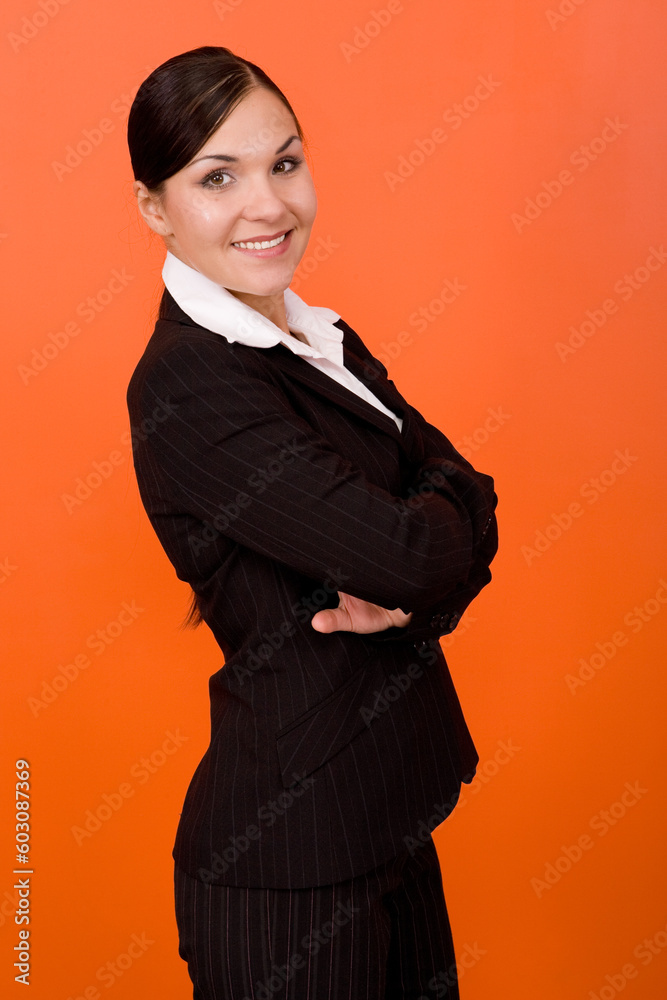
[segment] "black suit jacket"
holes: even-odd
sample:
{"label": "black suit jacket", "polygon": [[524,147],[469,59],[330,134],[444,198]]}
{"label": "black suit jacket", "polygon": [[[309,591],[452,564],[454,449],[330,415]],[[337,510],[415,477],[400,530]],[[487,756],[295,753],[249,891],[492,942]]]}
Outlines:
{"label": "black suit jacket", "polygon": [[[420,841],[454,808],[462,781],[471,781],[478,760],[437,638],[453,630],[462,612],[491,576],[488,567],[497,547],[493,480],[473,469],[438,429],[407,403],[356,333],[341,319],[345,365],[403,420],[403,427],[281,344],[265,350],[231,342],[190,320],[165,289],[155,330],[132,376],[127,393],[137,480],[146,512],[178,576],[196,591],[204,618],[224,654],[224,665],[210,677],[211,742],[188,788],[174,846],[174,860],[193,877],[219,884],[297,889],[357,876]],[[408,626],[365,635],[346,631],[319,633],[309,623],[316,610],[338,606],[338,589],[390,609],[414,612]]]}

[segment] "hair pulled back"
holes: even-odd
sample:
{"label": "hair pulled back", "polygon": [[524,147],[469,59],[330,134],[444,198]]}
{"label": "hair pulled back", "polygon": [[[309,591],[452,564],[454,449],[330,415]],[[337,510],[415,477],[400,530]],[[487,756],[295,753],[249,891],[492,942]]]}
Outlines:
{"label": "hair pulled back", "polygon": [[217,129],[250,91],[259,88],[267,89],[281,100],[294,119],[299,137],[304,140],[302,129],[287,98],[260,67],[236,55],[225,47],[203,46],[175,56],[158,66],[140,85],[130,110],[127,128],[127,137],[134,178],[143,182],[149,190],[159,195],[166,180],[187,165]]}

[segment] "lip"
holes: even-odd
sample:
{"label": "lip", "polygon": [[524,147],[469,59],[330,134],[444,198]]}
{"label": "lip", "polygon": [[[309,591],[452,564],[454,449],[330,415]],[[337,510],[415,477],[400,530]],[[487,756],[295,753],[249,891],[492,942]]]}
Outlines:
{"label": "lip", "polygon": [[282,243],[272,248],[260,249],[258,250],[238,247],[231,244],[232,248],[238,252],[246,255],[264,258],[278,256],[286,252],[290,245],[293,229],[288,229],[276,233],[272,235],[258,236],[253,236],[251,240],[243,240],[237,242],[256,242],[273,240],[285,234],[285,238]]}

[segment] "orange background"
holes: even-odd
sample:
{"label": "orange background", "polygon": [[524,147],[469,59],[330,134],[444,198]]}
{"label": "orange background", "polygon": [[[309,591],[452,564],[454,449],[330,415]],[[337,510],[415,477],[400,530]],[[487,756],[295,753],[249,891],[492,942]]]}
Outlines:
{"label": "orange background", "polygon": [[[287,93],[306,129],[321,208],[296,290],[307,302],[334,307],[386,363],[400,391],[498,483],[501,544],[493,579],[452,636],[442,640],[481,759],[479,776],[436,836],[466,1000],[580,998],[662,1000],[667,980],[664,791],[666,567],[664,523],[665,139],[665,12],[652,0],[481,0],[477,2],[326,0],[315,3],[253,0],[199,4],[12,0],[3,11],[4,185],[0,247],[7,286],[3,318],[4,488],[1,569],[5,687],[0,787],[0,980],[3,996],[24,995],[14,981],[14,761],[26,757],[32,771],[32,999],[191,997],[172,914],[172,844],[185,789],[208,740],[207,680],[223,659],[208,630],[180,631],[189,589],[177,580],[141,508],[131,463],[124,389],[155,322],[164,252],[137,215],[125,137],[126,111],[139,84],[162,60],[202,44],[223,44],[261,65]],[[98,830],[83,839],[77,829],[106,802]]]}

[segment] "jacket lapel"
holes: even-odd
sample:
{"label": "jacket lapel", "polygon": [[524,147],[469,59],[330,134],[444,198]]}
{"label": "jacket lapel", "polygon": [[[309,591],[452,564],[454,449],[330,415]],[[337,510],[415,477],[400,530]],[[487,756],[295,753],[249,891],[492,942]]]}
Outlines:
{"label": "jacket lapel", "polygon": [[[397,441],[411,461],[421,461],[423,454],[423,446],[420,432],[409,405],[396,388],[391,380],[381,376],[375,376],[369,363],[364,361],[351,349],[345,323],[339,324],[343,331],[343,359],[345,367],[366,386],[385,405],[403,420],[401,432],[393,419],[310,363],[302,356],[295,354],[282,344],[267,348],[258,348],[271,355],[273,360],[283,373],[337,406],[344,408],[368,422]],[[159,312],[159,317],[199,327],[180,307],[165,288]]]}
{"label": "jacket lapel", "polygon": [[349,350],[343,341],[343,357],[345,367],[373,392],[379,400],[403,420],[401,432],[392,418],[310,363],[302,356],[295,354],[282,344],[270,349],[274,360],[282,372],[336,405],[346,409],[372,424],[395,439],[409,455],[413,449],[416,428],[408,405],[392,384],[385,380],[369,378],[368,372],[362,361]]}

